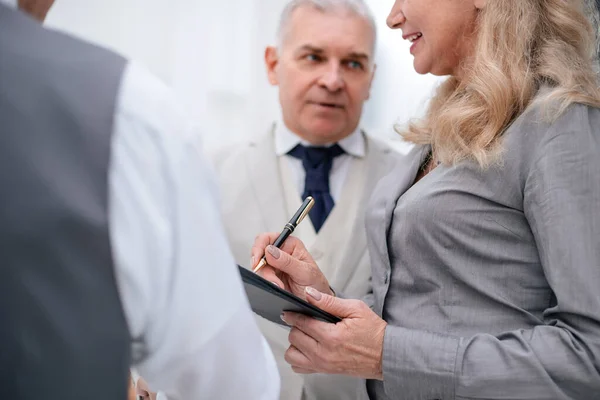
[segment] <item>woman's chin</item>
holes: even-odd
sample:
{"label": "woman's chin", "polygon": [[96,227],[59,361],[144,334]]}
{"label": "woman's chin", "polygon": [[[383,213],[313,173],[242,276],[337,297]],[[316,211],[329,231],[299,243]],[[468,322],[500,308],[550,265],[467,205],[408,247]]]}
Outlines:
{"label": "woman's chin", "polygon": [[413,65],[415,70],[418,74],[423,75],[430,74],[436,76],[447,76],[452,75],[452,71],[445,69],[436,68],[428,63],[421,63],[415,58]]}
{"label": "woman's chin", "polygon": [[423,62],[417,57],[415,57],[413,63],[414,71],[421,75],[424,75],[429,73],[431,69],[429,65],[428,64]]}

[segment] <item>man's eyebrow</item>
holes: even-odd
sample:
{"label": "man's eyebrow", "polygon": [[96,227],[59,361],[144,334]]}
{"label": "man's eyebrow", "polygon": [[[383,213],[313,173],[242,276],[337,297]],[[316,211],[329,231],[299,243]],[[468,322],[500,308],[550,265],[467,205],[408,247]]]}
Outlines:
{"label": "man's eyebrow", "polygon": [[367,61],[370,59],[369,55],[365,53],[353,52],[348,55],[348,58],[359,59],[363,59]]}
{"label": "man's eyebrow", "polygon": [[320,54],[324,53],[324,49],[320,48],[310,45],[304,45],[297,49],[298,52],[305,51],[307,51]]}
{"label": "man's eyebrow", "polygon": [[[325,53],[324,49],[307,44],[302,46],[297,49],[297,52],[309,52],[319,54]],[[355,59],[361,59],[367,62],[370,60],[370,56],[366,53],[360,52],[351,52],[344,58]]]}

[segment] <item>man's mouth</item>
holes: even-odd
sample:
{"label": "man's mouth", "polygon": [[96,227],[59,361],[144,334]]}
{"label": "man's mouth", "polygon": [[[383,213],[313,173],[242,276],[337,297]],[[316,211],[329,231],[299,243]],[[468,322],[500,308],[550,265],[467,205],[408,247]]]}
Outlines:
{"label": "man's mouth", "polygon": [[342,109],[345,107],[342,105],[337,103],[323,102],[310,102],[310,104],[316,105],[328,108],[335,109]]}

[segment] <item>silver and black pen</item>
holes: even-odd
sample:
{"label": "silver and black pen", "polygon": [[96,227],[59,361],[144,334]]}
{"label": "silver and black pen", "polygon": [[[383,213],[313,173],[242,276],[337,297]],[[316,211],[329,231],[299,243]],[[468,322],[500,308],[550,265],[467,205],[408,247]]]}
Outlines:
{"label": "silver and black pen", "polygon": [[[273,244],[274,247],[280,248],[283,244],[286,239],[293,233],[295,229],[302,220],[306,217],[313,206],[315,202],[312,196],[307,196],[302,204],[290,220],[284,227],[282,231]],[[263,267],[268,264],[264,255],[259,262],[253,270],[253,272],[257,272]]]}

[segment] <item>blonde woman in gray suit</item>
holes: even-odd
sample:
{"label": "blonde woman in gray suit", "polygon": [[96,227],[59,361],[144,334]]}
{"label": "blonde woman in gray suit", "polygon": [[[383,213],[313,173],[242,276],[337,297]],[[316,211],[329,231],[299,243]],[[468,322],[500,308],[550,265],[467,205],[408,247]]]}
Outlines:
{"label": "blonde woman in gray suit", "polygon": [[363,394],[378,399],[600,399],[600,93],[595,67],[595,36],[587,16],[594,15],[592,3],[581,0],[396,0],[387,22],[392,29],[401,29],[404,38],[411,41],[416,72],[450,76],[438,89],[425,118],[410,125],[402,135],[416,145],[410,156],[378,184],[370,203],[366,221],[374,292],[363,301],[337,298],[300,240],[289,238],[281,250],[269,246],[275,234],[259,235],[252,251],[257,260],[265,252],[270,267],[262,269],[262,275],[344,320],[334,325],[287,312],[282,317],[292,328],[286,358],[296,372],[342,374],[366,378]]}

